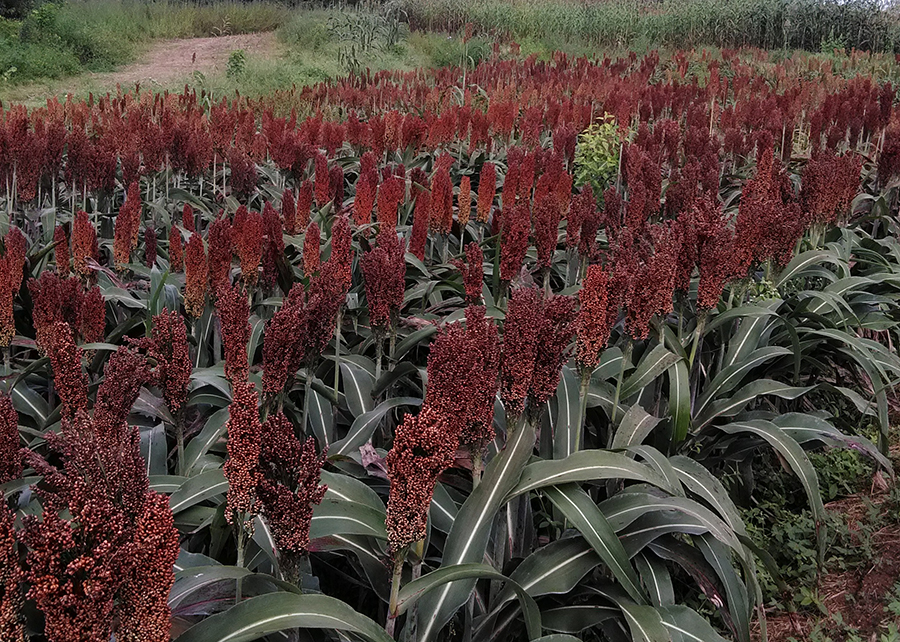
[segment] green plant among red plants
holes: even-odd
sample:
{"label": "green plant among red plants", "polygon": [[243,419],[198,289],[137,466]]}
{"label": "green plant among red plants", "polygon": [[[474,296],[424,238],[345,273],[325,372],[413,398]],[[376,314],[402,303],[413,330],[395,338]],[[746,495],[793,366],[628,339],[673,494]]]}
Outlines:
{"label": "green plant among red plants", "polygon": [[[755,563],[769,559],[750,539],[722,478],[772,448],[803,484],[817,524],[820,555],[826,540],[824,509],[808,448],[837,447],[859,450],[885,468],[889,396],[900,362],[891,349],[900,323],[900,257],[897,222],[900,133],[893,89],[857,58],[837,71],[810,57],[769,64],[761,52],[724,51],[720,59],[693,52],[592,61],[557,55],[551,63],[494,56],[473,68],[366,75],[263,99],[210,103],[203,96],[132,93],[3,113],[0,176],[5,188],[0,255],[0,338],[4,351],[0,422],[0,631],[7,640],[307,640],[307,629],[372,640],[600,639],[749,641],[753,618],[765,619]],[[586,180],[578,160],[598,122],[618,138],[617,170]],[[823,399],[843,399],[858,413],[851,422],[828,414]],[[864,420],[881,426],[881,449],[858,434]]]}

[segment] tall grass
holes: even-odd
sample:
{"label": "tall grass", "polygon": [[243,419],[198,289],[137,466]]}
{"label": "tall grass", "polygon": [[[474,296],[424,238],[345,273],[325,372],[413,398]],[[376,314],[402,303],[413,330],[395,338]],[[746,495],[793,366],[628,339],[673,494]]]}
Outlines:
{"label": "tall grass", "polygon": [[458,31],[469,21],[481,29],[498,35],[521,39],[579,40],[606,46],[662,45],[687,48],[704,45],[725,47],[752,46],[768,49],[802,49],[815,51],[833,46],[878,51],[892,51],[900,46],[900,29],[897,18],[886,11],[877,0],[401,0],[412,29]]}

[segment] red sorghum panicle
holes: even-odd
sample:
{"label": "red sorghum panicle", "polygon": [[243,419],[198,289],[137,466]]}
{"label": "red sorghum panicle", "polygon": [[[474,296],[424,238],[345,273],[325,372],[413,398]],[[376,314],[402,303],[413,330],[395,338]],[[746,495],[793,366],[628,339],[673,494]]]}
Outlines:
{"label": "red sorghum panicle", "polygon": [[840,156],[834,155],[819,149],[807,163],[802,174],[801,202],[807,222],[825,224],[833,222],[848,211],[854,197],[859,191],[862,160],[859,155],[851,153]]}
{"label": "red sorghum panicle", "polygon": [[85,291],[79,289],[77,300],[77,325],[78,331],[85,342],[90,343],[101,341],[105,337],[106,314],[106,302],[99,287],[95,286]]}
{"label": "red sorghum panicle", "polygon": [[361,263],[365,284],[366,297],[371,325],[377,332],[384,333],[393,323],[403,302],[405,287],[405,268],[404,249],[394,229],[386,228],[378,234],[378,245],[362,257]]}
{"label": "red sorghum panicle", "polygon": [[523,413],[535,366],[536,342],[543,323],[543,310],[544,302],[539,290],[535,288],[522,288],[514,290],[511,294],[507,313],[503,328],[503,344],[501,356],[501,396],[508,415],[513,417]]}
{"label": "red sorghum panicle", "polygon": [[303,263],[304,273],[307,277],[311,277],[319,271],[321,250],[320,245],[320,230],[317,222],[311,222],[308,227],[304,236],[303,255]]}
{"label": "red sorghum panicle", "polygon": [[482,297],[484,274],[483,267],[484,257],[480,246],[474,242],[470,242],[465,249],[465,254],[466,258],[465,262],[460,261],[456,261],[455,264],[460,271],[463,277],[463,282],[466,295],[466,300],[468,304],[480,304]]}
{"label": "red sorghum panicle", "polygon": [[299,189],[296,208],[297,224],[297,229],[304,229],[309,225],[313,198],[313,185],[311,181],[307,180],[302,183]]}
{"label": "red sorghum panicle", "polygon": [[131,408],[136,400],[143,385],[151,380],[151,374],[145,358],[126,347],[120,347],[110,358],[104,369],[104,379],[98,390],[94,407],[93,428],[98,438],[116,438],[116,432],[127,417]]}
{"label": "red sorghum panicle", "polygon": [[421,261],[424,261],[429,226],[430,208],[430,193],[421,190],[416,197],[412,230],[410,236],[409,251]]}
{"label": "red sorghum panicle", "polygon": [[653,241],[652,254],[649,248],[642,248],[638,271],[634,272],[626,302],[627,317],[626,326],[634,339],[646,339],[649,335],[651,320],[654,314],[667,315],[673,308],[673,298],[678,270],[678,259],[681,248],[681,243],[677,228],[659,223],[649,228],[649,235]]}
{"label": "red sorghum panicle", "polygon": [[878,159],[877,164],[877,172],[878,180],[881,186],[885,186],[890,180],[893,177],[900,173],[900,127],[895,119],[885,131],[884,139]]}
{"label": "red sorghum panicle", "polygon": [[441,234],[449,234],[452,227],[452,205],[453,189],[449,171],[444,162],[435,171],[431,184],[431,206],[430,221],[432,229]]}
{"label": "red sorghum panicle", "polygon": [[295,435],[293,426],[283,414],[279,413],[268,418],[262,428],[263,434],[260,465],[261,479],[258,489],[261,510],[271,528],[279,553],[305,554],[309,547],[309,533],[314,505],[321,503],[328,487],[319,484],[324,463],[324,451],[321,456],[316,454],[314,438],[308,438],[302,443]]}
{"label": "red sorghum panicle", "polygon": [[228,163],[231,169],[230,184],[233,194],[239,196],[244,197],[250,194],[256,187],[257,178],[256,165],[248,154],[239,147],[233,145],[228,152]]}
{"label": "red sorghum panicle", "polygon": [[47,330],[44,347],[51,363],[55,388],[62,402],[63,408],[63,417],[68,418],[73,417],[77,411],[87,409],[87,380],[82,370],[81,361],[81,350],[75,345],[72,330],[69,325],[63,322],[54,322]]}
{"label": "red sorghum panicle", "polygon": [[577,362],[584,371],[591,372],[599,365],[600,356],[608,341],[612,325],[615,321],[608,313],[608,294],[609,280],[604,267],[598,264],[589,266],[579,294],[580,307],[578,315],[577,340]]}
{"label": "red sorghum panicle", "polygon": [[240,260],[242,277],[245,284],[250,285],[256,285],[263,247],[263,220],[258,212],[246,212],[239,224],[237,213],[235,217],[235,226],[234,230],[237,253]]}
{"label": "red sorghum panicle", "polygon": [[575,302],[572,297],[556,295],[544,302],[541,321],[536,336],[535,362],[528,395],[529,404],[532,409],[540,409],[556,391],[559,384],[561,367],[568,357],[568,349],[575,330]]}
{"label": "red sorghum panicle", "polygon": [[474,335],[469,335],[466,327],[460,322],[454,322],[444,327],[431,345],[427,364],[428,380],[424,406],[438,410],[446,419],[450,432],[458,435],[467,423],[468,414],[473,410],[468,390],[480,373],[481,352],[472,340]]}
{"label": "red sorghum panicle", "polygon": [[500,277],[501,281],[508,283],[520,273],[527,252],[529,236],[531,225],[531,214],[528,204],[523,202],[516,205],[504,211],[502,219],[502,229],[500,247],[501,252],[500,263]]}
{"label": "red sorghum panicle", "polygon": [[535,194],[535,199],[533,217],[535,245],[537,250],[537,267],[545,270],[550,267],[557,242],[559,225],[563,211],[554,191],[555,185],[553,176],[545,173],[539,178]]}
{"label": "red sorghum panicle", "polygon": [[298,234],[296,203],[293,192],[290,188],[286,188],[282,194],[281,207],[281,215],[283,222],[285,233],[291,236]]}
{"label": "red sorghum panicle", "polygon": [[326,348],[334,333],[338,313],[345,302],[350,283],[345,276],[349,270],[349,266],[336,259],[333,248],[331,258],[323,265],[319,275],[311,282],[307,304],[308,322],[305,340],[307,344],[307,356],[314,360],[318,358]]}
{"label": "red sorghum panicle", "polygon": [[335,211],[342,211],[344,198],[344,175],[343,168],[339,165],[333,165],[329,172],[329,184],[330,193],[329,198],[334,204]]}
{"label": "red sorghum panicle", "polygon": [[62,226],[57,225],[54,231],[54,243],[56,244],[54,249],[57,273],[61,276],[66,277],[69,275],[71,268],[71,262],[68,237],[65,230]]}
{"label": "red sorghum panicle", "polygon": [[673,233],[678,235],[680,244],[680,252],[676,262],[675,285],[675,290],[681,292],[688,292],[694,269],[698,261],[698,231],[695,226],[694,208],[695,198],[692,202],[690,209],[684,210],[679,214],[678,218],[672,221]]}
{"label": "red sorghum panicle", "polygon": [[94,271],[88,267],[88,261],[99,262],[99,248],[96,231],[86,212],[80,210],[76,215],[73,226],[72,241],[72,248],[73,268],[75,273],[84,280],[91,281],[95,278]]}
{"label": "red sorghum panicle", "polygon": [[770,259],[783,263],[791,257],[796,242],[802,234],[806,226],[799,204],[794,199],[792,184],[783,166],[774,156],[772,135],[767,132],[760,137],[757,155],[757,171],[753,178],[747,180],[742,191],[738,215],[735,224],[735,249],[740,257],[742,271],[746,271],[753,263]]}
{"label": "red sorghum panicle", "polygon": [[397,227],[398,207],[402,203],[405,193],[405,180],[393,175],[387,177],[378,189],[376,210],[377,208],[377,220],[380,228],[388,228],[393,229]]}
{"label": "red sorghum panicle", "polygon": [[[20,438],[18,428],[18,415],[9,396],[0,393],[0,485],[4,484],[20,477],[23,469],[20,448]],[[0,499],[0,513],[6,508]]]}
{"label": "red sorghum panicle", "polygon": [[235,242],[234,235],[240,236],[240,229],[237,224],[238,218],[242,213],[246,213],[246,208],[241,206],[235,216],[235,224],[234,228],[222,212],[209,228],[208,233],[209,257],[208,262],[209,282],[213,296],[218,297],[221,289],[230,287],[232,258]]}
{"label": "red sorghum panicle", "polygon": [[182,224],[184,229],[191,232],[195,232],[196,231],[195,227],[194,212],[190,204],[185,203],[183,207],[182,216]]}
{"label": "red sorghum panicle", "polygon": [[427,514],[438,478],[442,472],[452,465],[458,445],[458,433],[454,434],[449,428],[447,418],[439,410],[426,406],[416,415],[407,415],[396,431],[392,447],[386,458],[390,487],[386,518],[389,546],[392,553],[424,538],[426,531]]}
{"label": "red sorghum panicle", "polygon": [[130,254],[137,246],[142,207],[138,183],[134,182],[129,186],[126,199],[119,211],[115,224],[114,245],[113,250],[116,269],[123,269],[130,261]]}
{"label": "red sorghum panicle", "polygon": [[467,412],[467,419],[460,434],[460,442],[468,447],[472,453],[480,452],[494,436],[493,423],[495,398],[499,389],[500,348],[497,327],[493,320],[486,317],[484,306],[470,305],[466,310],[466,332],[470,349],[477,354],[475,370],[472,374],[470,387],[467,393],[470,402]]}
{"label": "red sorghum panicle", "polygon": [[734,234],[729,228],[721,207],[713,197],[699,199],[693,204],[697,223],[697,248],[699,279],[697,304],[700,309],[709,309],[717,305],[725,285],[731,280],[745,275],[746,271],[734,247]]}
{"label": "red sorghum panicle", "polygon": [[184,251],[181,233],[177,226],[173,225],[170,229],[169,236],[169,262],[170,270],[174,272],[179,272],[183,270],[184,262]]}
{"label": "red sorghum panicle", "polygon": [[36,339],[39,349],[46,349],[46,336],[51,330],[53,324],[60,321],[68,324],[74,332],[78,327],[78,300],[81,288],[80,284],[76,278],[62,279],[55,272],[46,271],[41,274],[40,279],[31,279],[28,283],[33,302],[32,315],[33,322],[36,332]]}
{"label": "red sorghum panicle", "polygon": [[23,586],[25,575],[20,563],[14,526],[15,515],[8,507],[4,494],[0,491],[0,638],[6,642],[28,642],[29,638],[26,632],[24,613],[25,604]]}
{"label": "red sorghum panicle", "polygon": [[206,254],[202,240],[198,233],[193,233],[188,241],[185,262],[186,283],[184,297],[184,303],[187,313],[194,318],[198,318],[202,315],[205,304],[208,276]]}
{"label": "red sorghum panicle", "polygon": [[321,153],[317,153],[314,160],[314,164],[315,180],[314,184],[315,188],[315,201],[317,206],[321,208],[328,203],[331,192],[330,183],[330,177],[327,158]]}
{"label": "red sorghum panicle", "polygon": [[508,209],[515,205],[518,193],[518,186],[524,154],[524,150],[519,147],[511,147],[507,153],[507,172],[504,178],[501,197],[504,209]]}
{"label": "red sorghum panicle", "polygon": [[5,248],[4,254],[0,259],[0,347],[8,346],[15,333],[15,326],[13,310],[13,304],[16,294],[20,289],[23,276],[23,269],[25,260],[26,244],[24,236],[17,228],[12,228],[6,235],[3,240]]}
{"label": "red sorghum panicle", "polygon": [[352,271],[352,235],[349,220],[346,216],[339,216],[334,221],[331,231],[331,253],[323,271],[327,271],[331,277],[338,279],[340,287],[347,291],[351,285]]}
{"label": "red sorghum panicle", "polygon": [[458,197],[458,220],[461,230],[464,230],[470,219],[472,208],[471,195],[472,197],[471,186],[471,179],[467,174],[461,178],[460,183]]}
{"label": "red sorghum panicle", "polygon": [[356,192],[353,205],[353,221],[358,226],[368,225],[371,221],[373,208],[375,204],[378,186],[377,172],[371,171],[361,173],[356,185]]}
{"label": "red sorghum panicle", "polygon": [[[119,536],[108,542],[96,521],[102,520],[107,528],[116,516],[114,508],[106,498],[90,498],[79,511],[92,520],[76,526],[53,513],[45,510],[41,522],[31,515],[26,518],[22,540],[29,547],[27,580],[30,584],[28,596],[44,614],[44,635],[52,642],[65,642],[69,640],[86,640],[97,642],[110,639],[117,579],[121,571],[116,554],[127,544],[126,538]],[[124,529],[121,518],[115,520],[117,526]],[[91,492],[85,486],[84,493]]]}
{"label": "red sorghum panicle", "polygon": [[266,287],[271,288],[275,285],[277,277],[277,260],[283,255],[285,248],[283,236],[283,226],[282,221],[278,213],[270,203],[266,202],[262,213],[264,237],[263,264],[263,276]]}
{"label": "red sorghum panicle", "polygon": [[182,316],[176,311],[164,309],[160,314],[153,317],[150,341],[148,345],[148,354],[156,361],[155,378],[160,388],[162,388],[167,406],[172,414],[178,413],[185,402],[192,369],[186,327]]}
{"label": "red sorghum panicle", "polygon": [[229,482],[226,517],[231,524],[237,519],[244,520],[243,526],[252,523],[252,516],[256,511],[256,494],[260,479],[259,464],[261,445],[261,427],[259,419],[258,398],[254,384],[245,380],[232,380],[232,400],[229,406],[228,435],[227,450],[228,458],[224,466],[225,475]]}
{"label": "red sorghum panicle", "polygon": [[304,338],[306,334],[306,320],[305,293],[302,284],[296,283],[291,289],[282,306],[265,325],[263,352],[263,392],[269,394],[281,392],[290,382],[302,364],[306,349]]}
{"label": "red sorghum panicle", "polygon": [[146,227],[144,232],[145,252],[145,264],[149,267],[155,266],[157,255],[157,235],[154,227],[149,226]]}
{"label": "red sorghum panicle", "polygon": [[476,218],[479,222],[486,223],[489,218],[496,193],[496,167],[493,163],[487,162],[482,167],[479,180]]}
{"label": "red sorghum panicle", "polygon": [[523,199],[529,199],[531,196],[531,192],[534,185],[534,180],[536,168],[537,152],[526,153],[522,158],[519,175],[516,187],[516,197]]}
{"label": "red sorghum panicle", "polygon": [[59,470],[35,453],[25,452],[29,463],[45,480],[36,490],[44,505],[43,518],[26,517],[22,540],[29,546],[28,566],[29,596],[45,614],[45,636],[52,642],[75,640],[107,640],[114,631],[118,638],[135,642],[163,642],[169,638],[167,597],[174,580],[172,565],[180,550],[167,498],[149,491],[146,465],[140,453],[138,430],[127,425],[127,413],[148,373],[144,359],[125,349],[120,349],[107,364],[106,378],[100,389],[93,419],[84,411],[63,419],[61,434],[47,433],[49,447],[60,454],[66,470]]}
{"label": "red sorghum panicle", "polygon": [[144,509],[136,521],[134,529],[134,544],[131,550],[132,572],[125,577],[125,582],[119,593],[117,610],[119,617],[115,640],[123,642],[168,642],[171,638],[171,610],[168,604],[168,598],[175,580],[174,565],[180,553],[179,537],[167,496],[148,491],[144,505]]}
{"label": "red sorghum panicle", "polygon": [[225,357],[225,370],[226,378],[233,383],[246,381],[248,377],[248,358],[247,347],[250,341],[249,304],[247,293],[241,288],[237,286],[224,289],[220,292],[217,304],[217,310],[221,325],[222,340]]}
{"label": "red sorghum panicle", "polygon": [[567,249],[572,250],[578,247],[580,242],[582,225],[587,218],[592,215],[596,207],[593,195],[593,190],[589,182],[572,200],[571,206],[566,217],[567,222],[566,227],[566,245]]}

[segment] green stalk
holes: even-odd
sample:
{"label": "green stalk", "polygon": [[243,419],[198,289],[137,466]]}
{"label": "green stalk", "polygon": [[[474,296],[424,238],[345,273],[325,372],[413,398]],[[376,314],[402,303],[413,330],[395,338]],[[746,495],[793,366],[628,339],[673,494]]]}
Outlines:
{"label": "green stalk", "polygon": [[697,354],[699,344],[705,327],[708,314],[708,310],[702,310],[699,315],[693,343],[689,359],[689,372],[692,368]]}
{"label": "green stalk", "polygon": [[576,425],[576,434],[574,452],[580,451],[583,432],[586,419],[586,415],[588,391],[591,377],[591,372],[585,368],[582,373],[579,394],[579,402],[580,400],[579,413]]}
{"label": "green stalk", "polygon": [[480,484],[483,471],[483,447],[478,447],[476,452],[473,452],[472,457],[472,480],[473,490],[477,488]]}
{"label": "green stalk", "polygon": [[375,334],[376,361],[375,368],[375,379],[376,383],[380,379],[382,370],[383,348],[383,339],[380,331],[376,331]]}
{"label": "green stalk", "polygon": [[[243,568],[245,564],[245,530],[244,526],[245,518],[245,514],[239,514],[235,521],[237,552],[237,558],[236,567]],[[240,604],[242,597],[242,576],[236,580],[236,594],[235,598],[236,604]]]}
{"label": "green stalk", "polygon": [[337,314],[335,336],[335,362],[334,385],[334,396],[336,400],[339,399],[340,368],[341,340],[341,334],[343,311],[343,306],[341,306]]}
{"label": "green stalk", "polygon": [[395,553],[393,571],[391,583],[391,591],[387,618],[385,625],[385,630],[388,636],[394,638],[398,606],[398,602],[402,571],[406,555],[406,549]]}
{"label": "green stalk", "polygon": [[313,364],[309,363],[307,367],[307,372],[304,391],[304,402],[303,415],[301,429],[303,434],[306,433],[308,421],[311,385],[312,383],[314,373]]}
{"label": "green stalk", "polygon": [[176,414],[175,417],[175,425],[177,445],[177,471],[179,476],[185,476],[185,458],[184,453],[185,449],[184,440],[184,409],[183,405]]}
{"label": "green stalk", "polygon": [[392,366],[395,365],[395,361],[396,343],[397,338],[396,323],[392,323],[389,338],[389,350],[388,354],[389,362]]}
{"label": "green stalk", "polygon": [[633,348],[633,339],[628,337],[619,374],[617,380],[611,416],[611,426],[615,426],[616,422],[619,403],[626,365],[631,355]]}

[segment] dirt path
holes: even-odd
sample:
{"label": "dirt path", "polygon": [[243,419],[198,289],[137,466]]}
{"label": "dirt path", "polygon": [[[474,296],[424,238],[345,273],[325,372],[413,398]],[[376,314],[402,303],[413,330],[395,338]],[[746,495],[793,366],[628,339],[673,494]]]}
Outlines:
{"label": "dirt path", "polygon": [[232,51],[243,49],[248,55],[271,54],[277,49],[276,35],[270,32],[154,42],[138,62],[115,72],[89,74],[91,81],[100,85],[113,87],[118,84],[125,88],[140,82],[143,86],[166,85],[199,71],[206,75],[224,72],[229,55]]}

